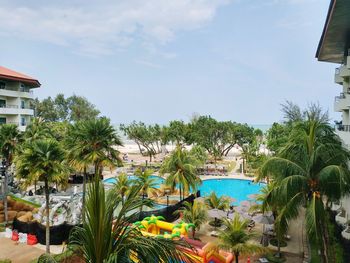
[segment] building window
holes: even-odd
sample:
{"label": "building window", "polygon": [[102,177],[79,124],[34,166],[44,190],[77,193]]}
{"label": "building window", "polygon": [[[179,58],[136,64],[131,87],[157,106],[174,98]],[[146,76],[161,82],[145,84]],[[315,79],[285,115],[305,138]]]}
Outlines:
{"label": "building window", "polygon": [[25,101],[21,100],[21,109],[25,109]]}
{"label": "building window", "polygon": [[6,100],[0,99],[0,108],[6,108]]}
{"label": "building window", "polygon": [[0,82],[0,89],[5,89],[6,87],[6,83],[2,82]]}
{"label": "building window", "polygon": [[0,117],[0,126],[2,124],[6,124],[6,118],[4,117]]}
{"label": "building window", "polygon": [[26,126],[26,118],[25,117],[21,117],[21,126]]}
{"label": "building window", "polygon": [[21,92],[25,92],[26,88],[24,84],[21,84],[20,86],[20,90]]}

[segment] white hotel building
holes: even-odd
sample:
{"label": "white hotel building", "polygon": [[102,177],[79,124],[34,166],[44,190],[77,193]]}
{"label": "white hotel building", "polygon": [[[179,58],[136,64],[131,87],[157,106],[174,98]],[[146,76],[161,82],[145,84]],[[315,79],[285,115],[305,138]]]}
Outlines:
{"label": "white hotel building", "polygon": [[[319,61],[329,62],[339,64],[335,70],[334,80],[336,84],[339,84],[339,94],[335,97],[334,106],[334,110],[341,113],[341,119],[336,126],[336,131],[346,146],[350,149],[350,0],[331,0],[323,32],[317,50],[316,56]],[[341,203],[342,208],[345,210],[340,216],[337,216],[337,221],[340,220],[345,224],[350,218],[350,197],[343,199]],[[349,231],[347,238],[350,237],[350,233]]]}
{"label": "white hotel building", "polygon": [[31,119],[34,115],[34,111],[32,108],[31,102],[33,99],[33,94],[32,89],[40,87],[39,81],[33,78],[18,72],[8,69],[4,67],[0,66],[0,124],[14,124],[18,125],[19,130],[24,131],[27,125],[30,123]]}

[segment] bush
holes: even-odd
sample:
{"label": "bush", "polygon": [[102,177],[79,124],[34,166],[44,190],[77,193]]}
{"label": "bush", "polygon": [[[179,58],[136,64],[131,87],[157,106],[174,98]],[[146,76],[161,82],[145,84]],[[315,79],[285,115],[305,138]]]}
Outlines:
{"label": "bush", "polygon": [[276,257],[272,254],[269,254],[265,257],[267,258],[269,262],[278,263],[282,263],[286,261],[286,258],[282,256],[283,257]]}
{"label": "bush", "polygon": [[7,259],[0,259],[0,263],[11,263],[11,260]]}
{"label": "bush", "polygon": [[[276,238],[272,238],[270,241],[270,243],[271,245],[276,247],[278,246],[278,242]],[[280,247],[285,247],[287,246],[287,242],[283,240],[280,242]]]}

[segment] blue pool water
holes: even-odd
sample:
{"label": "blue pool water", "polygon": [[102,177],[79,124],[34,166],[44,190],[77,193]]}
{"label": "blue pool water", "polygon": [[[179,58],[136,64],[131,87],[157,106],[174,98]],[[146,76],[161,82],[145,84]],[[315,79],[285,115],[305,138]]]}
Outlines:
{"label": "blue pool water", "polygon": [[[214,190],[218,196],[223,196],[223,195],[231,197],[237,200],[236,204],[242,201],[249,199],[249,195],[256,194],[260,193],[260,189],[265,185],[260,183],[256,184],[248,180],[235,179],[222,178],[218,179],[211,179],[203,180],[201,185],[198,189],[203,197],[208,196]],[[164,183],[165,179],[158,176],[152,175],[151,177],[155,179],[156,183],[156,188],[160,188],[160,185]],[[108,178],[103,181],[108,184],[112,184],[116,183],[116,178]],[[130,175],[129,179],[133,180],[137,179],[137,176]]]}
{"label": "blue pool water", "polygon": [[246,180],[234,179],[229,179],[226,178],[222,179],[212,179],[204,180],[199,188],[200,192],[201,192],[201,196],[208,196],[213,190],[219,196],[225,195],[233,198],[237,200],[236,204],[242,201],[249,199],[248,195],[254,194],[258,194],[263,186],[263,184],[255,184],[250,181]]}
{"label": "blue pool water", "polygon": [[[156,179],[155,180],[155,187],[157,188],[161,187],[159,186],[164,183],[165,179],[162,178],[158,176],[153,175],[149,177]],[[116,182],[116,178],[109,178],[104,180],[104,183],[111,184],[117,183]],[[137,176],[131,175],[127,177],[131,180],[136,180],[137,178]]]}

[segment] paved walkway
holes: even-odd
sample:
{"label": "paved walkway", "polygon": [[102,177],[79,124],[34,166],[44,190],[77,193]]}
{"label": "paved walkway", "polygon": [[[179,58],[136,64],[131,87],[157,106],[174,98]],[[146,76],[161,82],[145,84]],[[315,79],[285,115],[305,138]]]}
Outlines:
{"label": "paved walkway", "polygon": [[28,263],[34,259],[38,258],[38,257],[44,253],[41,249],[25,244],[20,244],[11,240],[7,238],[0,238],[0,259],[10,259],[12,263]]}

